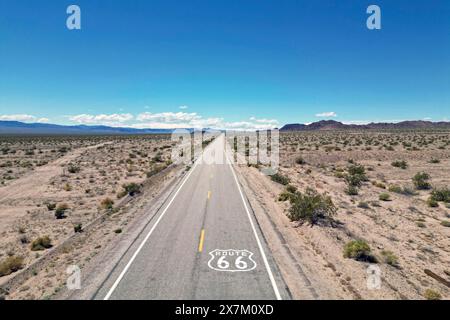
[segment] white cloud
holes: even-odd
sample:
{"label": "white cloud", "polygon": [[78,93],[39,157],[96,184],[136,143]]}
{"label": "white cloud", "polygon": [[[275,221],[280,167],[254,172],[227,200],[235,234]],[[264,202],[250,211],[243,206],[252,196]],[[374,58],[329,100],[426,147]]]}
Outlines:
{"label": "white cloud", "polygon": [[158,121],[174,123],[185,122],[189,122],[191,121],[202,118],[195,113],[175,112],[177,113],[171,112],[155,113],[145,112],[140,114],[135,118],[139,121],[143,121],[160,122]]}
{"label": "white cloud", "polygon": [[223,118],[215,117],[206,118],[194,112],[191,113],[179,111],[180,112],[163,112],[159,113],[143,112],[135,116],[131,114],[112,114],[108,115],[104,114],[97,115],[89,114],[84,114],[69,116],[69,120],[80,124],[116,126],[137,128],[141,129],[146,128],[165,129],[188,128],[205,128],[222,129],[245,130],[257,130],[272,129],[278,126],[278,121],[274,119],[258,119],[253,117],[248,120],[232,122],[226,122]]}
{"label": "white cloud", "polygon": [[257,130],[272,129],[278,126],[278,121],[274,119],[259,119],[252,117],[247,121],[227,122],[222,118],[214,117],[208,118],[204,118],[196,113],[176,112],[171,112],[155,113],[145,112],[138,115],[135,119],[142,123],[134,123],[131,127],[138,128],[207,128],[222,129],[245,130]]}
{"label": "white cloud", "polygon": [[343,124],[347,124],[349,125],[353,124],[358,125],[365,125],[370,123],[372,121],[362,120],[351,120],[349,121],[342,121]]}
{"label": "white cloud", "polygon": [[[38,121],[38,118],[32,115],[24,114],[13,114],[9,115],[0,115],[0,120],[9,121],[16,121],[29,122]],[[41,118],[42,119],[46,119],[47,121],[49,120],[45,118]]]}
{"label": "white cloud", "polygon": [[104,125],[117,126],[134,119],[134,115],[127,113],[123,114],[101,114],[97,115],[83,114],[73,116],[69,116],[69,120],[81,124],[97,124]]}
{"label": "white cloud", "polygon": [[179,105],[179,109],[185,110],[183,109],[188,109],[188,106],[184,105],[180,106]]}
{"label": "white cloud", "polygon": [[318,117],[337,117],[337,114],[334,112],[322,112],[324,113],[319,113],[314,116]]}
{"label": "white cloud", "polygon": [[40,118],[36,121],[39,123],[45,123],[51,121],[47,118],[43,117],[44,118]]}

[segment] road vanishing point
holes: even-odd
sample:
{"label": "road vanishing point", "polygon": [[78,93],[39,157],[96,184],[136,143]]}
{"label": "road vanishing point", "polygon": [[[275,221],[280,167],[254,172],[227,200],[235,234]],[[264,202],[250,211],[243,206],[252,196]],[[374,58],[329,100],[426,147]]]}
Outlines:
{"label": "road vanishing point", "polygon": [[240,185],[233,167],[225,150],[225,137],[222,133],[204,150],[203,157],[219,157],[219,163],[208,163],[201,158],[197,160],[161,208],[136,241],[138,245],[124,255],[113,271],[98,290],[94,299],[112,300],[135,299],[145,300],[162,299],[214,300],[225,299],[235,300],[288,299],[290,296]]}

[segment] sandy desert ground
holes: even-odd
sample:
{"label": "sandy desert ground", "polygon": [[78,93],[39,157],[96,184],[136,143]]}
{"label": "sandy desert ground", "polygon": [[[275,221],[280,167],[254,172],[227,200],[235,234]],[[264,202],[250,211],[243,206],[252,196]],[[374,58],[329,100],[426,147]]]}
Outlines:
{"label": "sandy desert ground", "polygon": [[[429,131],[361,132],[322,132],[280,133],[281,168],[278,174],[272,177],[261,174],[259,165],[239,165],[239,171],[245,182],[245,189],[262,229],[294,298],[341,299],[450,299],[450,261],[450,132]],[[170,158],[172,143],[168,134],[124,137],[56,137],[0,138],[0,285],[38,262],[56,247],[63,248],[37,268],[29,271],[33,274],[19,283],[9,292],[0,292],[6,299],[54,299],[64,286],[67,276],[65,268],[71,263],[84,267],[128,232],[128,228],[143,218],[142,209],[172,180],[178,177],[178,171],[172,168]],[[335,208],[318,217],[314,225],[292,216],[295,207],[309,187],[317,198]],[[380,288],[367,287],[368,267],[379,267],[381,284]],[[424,173],[417,186],[412,178],[418,173]],[[75,242],[65,243],[72,235],[80,235]],[[259,207],[269,222],[264,223]],[[139,192],[145,193],[145,197],[133,196]],[[327,218],[328,212],[335,213]]]}
{"label": "sandy desert ground", "polygon": [[[1,138],[0,173],[0,283],[14,276],[16,272],[27,267],[72,235],[79,232],[97,218],[106,214],[110,217],[87,243],[77,244],[79,250],[75,253],[72,247],[67,247],[67,257],[57,257],[65,261],[64,266],[71,261],[87,261],[106,243],[119,234],[130,219],[130,215],[137,204],[127,205],[132,195],[141,190],[144,182],[149,180],[171,164],[170,157],[172,145],[169,135],[148,135],[150,136],[92,137],[51,137]],[[45,268],[40,274],[36,271],[34,282],[24,284],[10,294],[8,298],[40,299],[51,296],[64,279],[65,273],[64,269],[57,271],[56,263]]]}
{"label": "sandy desert ground", "polygon": [[[282,133],[280,137],[281,168],[278,175],[271,177],[261,174],[259,166],[240,165],[240,170],[254,195],[252,205],[261,206],[281,235],[283,241],[293,254],[317,293],[316,298],[347,299],[450,299],[450,259],[450,132],[423,132],[402,131],[398,132],[312,132]],[[294,194],[305,194],[308,188],[331,200],[337,212],[329,219],[320,216],[315,226],[301,219],[288,219],[294,204],[301,206],[301,200],[289,201]],[[374,265],[380,269],[381,288],[367,286],[368,273]],[[303,298],[304,288],[295,287],[296,275],[290,274],[285,268],[284,276],[291,279],[291,290],[296,298]],[[422,190],[415,186],[412,179],[420,171],[430,175]],[[359,254],[344,257],[344,247],[357,244],[353,249]],[[281,247],[271,247],[275,251],[281,251]],[[279,261],[282,270],[283,261]]]}

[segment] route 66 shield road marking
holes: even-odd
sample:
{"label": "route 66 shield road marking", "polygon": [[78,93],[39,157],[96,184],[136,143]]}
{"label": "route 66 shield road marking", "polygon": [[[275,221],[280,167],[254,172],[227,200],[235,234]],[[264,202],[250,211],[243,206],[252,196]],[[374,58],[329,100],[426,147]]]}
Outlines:
{"label": "route 66 shield road marking", "polygon": [[220,249],[216,249],[208,253],[212,256],[208,262],[209,269],[210,268],[217,271],[232,272],[241,272],[250,271],[256,268],[257,265],[255,261],[252,259],[253,253],[245,249],[243,250],[230,249],[224,250]]}

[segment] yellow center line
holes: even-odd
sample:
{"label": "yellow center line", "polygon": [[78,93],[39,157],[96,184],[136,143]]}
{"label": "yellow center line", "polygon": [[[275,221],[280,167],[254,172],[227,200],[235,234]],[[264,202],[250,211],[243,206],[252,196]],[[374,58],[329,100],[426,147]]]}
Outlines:
{"label": "yellow center line", "polygon": [[202,252],[203,250],[203,245],[204,241],[205,231],[206,230],[202,229],[201,232],[199,244],[198,248],[198,252]]}
{"label": "yellow center line", "polygon": [[208,201],[211,197],[211,191],[208,191],[208,196],[207,194]]}

